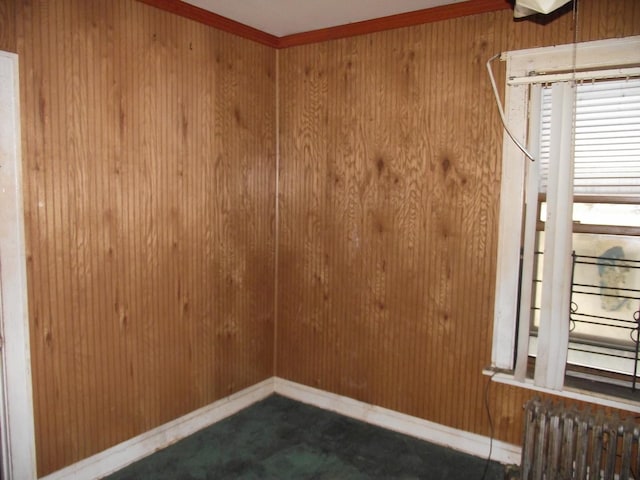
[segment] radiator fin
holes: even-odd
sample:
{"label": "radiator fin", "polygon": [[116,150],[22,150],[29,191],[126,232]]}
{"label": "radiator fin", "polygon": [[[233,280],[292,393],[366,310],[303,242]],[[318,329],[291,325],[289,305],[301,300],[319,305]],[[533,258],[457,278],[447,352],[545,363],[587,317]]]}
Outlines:
{"label": "radiator fin", "polygon": [[593,412],[588,408],[583,410],[533,398],[526,405],[521,468],[521,479],[526,480],[625,480],[640,479],[640,450],[639,446],[640,427],[632,417],[622,421],[616,414],[606,415],[602,412]]}

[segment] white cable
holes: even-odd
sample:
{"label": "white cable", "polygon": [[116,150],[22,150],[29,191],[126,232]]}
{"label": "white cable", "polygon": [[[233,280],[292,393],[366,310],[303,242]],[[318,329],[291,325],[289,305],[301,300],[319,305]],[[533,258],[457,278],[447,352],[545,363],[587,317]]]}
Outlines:
{"label": "white cable", "polygon": [[511,132],[507,125],[502,105],[500,99],[495,80],[491,66],[491,62],[493,61],[501,55],[500,52],[489,59],[486,64],[486,67],[488,71],[492,87],[500,115],[501,120],[504,128],[506,132],[511,139],[516,145],[531,161],[535,161],[535,159],[531,153],[517,140]]}

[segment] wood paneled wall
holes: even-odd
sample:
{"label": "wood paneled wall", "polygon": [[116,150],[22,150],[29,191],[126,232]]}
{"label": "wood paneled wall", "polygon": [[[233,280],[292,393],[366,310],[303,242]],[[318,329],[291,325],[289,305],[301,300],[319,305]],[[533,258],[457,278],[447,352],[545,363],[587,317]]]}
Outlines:
{"label": "wood paneled wall", "polygon": [[[487,378],[480,373],[490,363],[502,139],[503,135],[484,62],[496,52],[573,42],[572,12],[567,10],[545,25],[528,21],[514,21],[509,10],[288,49],[280,51],[280,225],[276,372],[278,376],[471,432],[490,434],[483,398]],[[579,1],[578,41],[640,34],[640,3],[635,0]],[[497,438],[514,443],[520,443],[522,406],[532,391],[493,384],[489,393]]]}
{"label": "wood paneled wall", "polygon": [[[490,433],[482,398],[487,379],[480,374],[490,357],[502,133],[484,69],[486,59],[498,51],[570,42],[573,38],[570,12],[545,25],[513,20],[508,10],[284,50],[279,54],[281,170],[275,163],[275,51],[129,0],[6,0],[0,3],[0,47],[20,53],[26,232],[38,470],[42,476],[274,374],[274,283],[278,282],[277,375],[472,432]],[[635,0],[580,0],[578,39],[588,40],[640,33],[640,4]],[[498,439],[519,442],[522,405],[530,391],[494,384],[489,391]],[[280,174],[280,241],[276,247],[274,202],[276,173]],[[279,277],[274,279],[276,248],[279,256]]]}
{"label": "wood paneled wall", "polygon": [[131,0],[15,0],[17,50],[20,61],[28,278],[38,471],[44,475],[272,376],[273,366],[275,142],[275,51]]}
{"label": "wood paneled wall", "polygon": [[14,53],[16,52],[16,44],[15,29],[16,25],[15,18],[15,0],[5,0],[0,2],[0,50],[8,51]]}

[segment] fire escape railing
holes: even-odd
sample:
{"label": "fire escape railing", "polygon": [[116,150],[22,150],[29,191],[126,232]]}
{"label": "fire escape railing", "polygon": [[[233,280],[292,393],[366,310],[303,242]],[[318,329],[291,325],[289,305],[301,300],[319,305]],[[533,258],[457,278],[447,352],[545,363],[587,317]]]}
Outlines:
{"label": "fire escape railing", "polygon": [[[628,358],[629,351],[634,353],[634,364],[631,385],[632,391],[636,392],[640,357],[640,286],[637,280],[640,276],[640,261],[612,256],[598,256],[578,255],[573,251],[572,258],[572,276],[570,312],[569,318],[571,337],[570,350],[587,352],[591,354]],[[578,334],[580,330],[599,331],[597,329],[621,332],[627,331],[627,335],[622,334],[609,337],[600,335]],[[594,345],[607,348],[600,351],[583,349],[579,346]],[[591,274],[579,274],[578,269],[587,268]],[[591,325],[591,327],[581,329],[579,325]],[[594,302],[599,302],[598,308],[593,308]]]}

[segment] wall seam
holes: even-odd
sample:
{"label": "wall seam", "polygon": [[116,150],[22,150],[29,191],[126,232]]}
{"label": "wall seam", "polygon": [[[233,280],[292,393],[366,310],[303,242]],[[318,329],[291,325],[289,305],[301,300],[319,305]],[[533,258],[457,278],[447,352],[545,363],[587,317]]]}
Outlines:
{"label": "wall seam", "polygon": [[279,195],[280,187],[279,183],[280,177],[280,68],[279,59],[280,53],[277,48],[275,52],[275,135],[275,207],[274,250],[274,310],[273,333],[273,375],[277,376],[278,344],[278,323],[279,311],[278,306],[279,288],[279,226],[280,222],[279,199]]}

